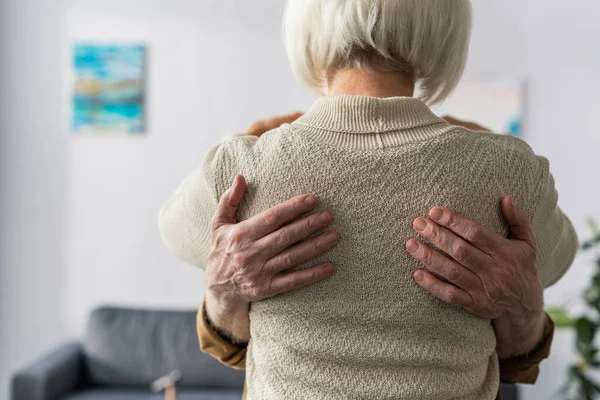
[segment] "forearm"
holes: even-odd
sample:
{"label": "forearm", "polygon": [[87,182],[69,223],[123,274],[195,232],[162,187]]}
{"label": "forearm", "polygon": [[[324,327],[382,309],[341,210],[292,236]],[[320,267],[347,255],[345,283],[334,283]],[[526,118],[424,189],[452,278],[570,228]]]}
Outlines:
{"label": "forearm", "polygon": [[535,349],[541,343],[544,338],[544,330],[546,319],[546,314],[542,311],[537,311],[525,316],[516,317],[512,316],[499,318],[493,321],[493,325],[495,330],[497,341],[496,351],[500,359],[505,359],[526,354]]}
{"label": "forearm", "polygon": [[235,302],[224,299],[219,299],[213,294],[208,292],[205,298],[206,310],[207,316],[214,328],[234,343],[247,343],[250,339],[249,304],[245,303]]}
{"label": "forearm", "polygon": [[543,332],[541,340],[534,348],[521,355],[516,356],[499,360],[500,378],[503,382],[527,384],[534,384],[537,380],[540,370],[539,366],[543,360],[549,357],[554,331],[554,323],[548,315],[544,315],[544,319]]}
{"label": "forearm", "polygon": [[200,347],[202,351],[210,355],[225,365],[238,370],[244,370],[245,366],[247,349],[246,345],[232,343],[230,339],[224,338],[222,334],[216,331],[214,327],[207,317],[206,312],[206,303],[204,299],[199,309],[197,317],[197,331]]}

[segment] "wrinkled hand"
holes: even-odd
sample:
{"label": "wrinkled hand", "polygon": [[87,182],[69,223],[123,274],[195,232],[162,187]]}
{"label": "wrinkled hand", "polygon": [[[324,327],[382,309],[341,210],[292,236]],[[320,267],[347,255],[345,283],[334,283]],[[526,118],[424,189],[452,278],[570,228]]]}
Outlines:
{"label": "wrinkled hand", "polygon": [[[536,243],[525,212],[515,207],[510,197],[506,196],[502,202],[502,210],[511,230],[509,238],[505,238],[449,209],[435,207],[430,212],[430,219],[420,217],[415,220],[413,225],[416,231],[450,256],[448,257],[413,238],[406,243],[407,251],[424,265],[430,272],[423,270],[415,271],[414,278],[420,286],[443,301],[460,306],[481,317],[494,320],[499,347],[499,357],[521,354],[530,350],[535,345],[543,326],[543,289],[536,267]],[[529,340],[520,340],[522,336],[530,336]],[[440,280],[434,273],[448,281]]]}
{"label": "wrinkled hand", "polygon": [[238,340],[245,341],[249,340],[249,304],[285,292],[310,285],[329,277],[336,271],[334,265],[329,262],[318,264],[291,273],[289,269],[323,254],[338,243],[339,237],[336,231],[329,231],[307,240],[309,236],[331,224],[333,218],[329,212],[317,212],[286,225],[289,222],[314,209],[318,202],[314,195],[299,195],[243,222],[237,223],[236,212],[246,190],[246,180],[238,174],[233,185],[222,197],[212,224],[212,243],[205,275],[206,285],[206,304],[208,316],[215,326]]}
{"label": "wrinkled hand", "polygon": [[304,114],[301,112],[297,112],[289,114],[283,116],[275,117],[255,122],[247,129],[245,133],[249,135],[253,135],[259,137],[264,133],[270,130],[277,128],[282,125],[288,123],[292,123]]}

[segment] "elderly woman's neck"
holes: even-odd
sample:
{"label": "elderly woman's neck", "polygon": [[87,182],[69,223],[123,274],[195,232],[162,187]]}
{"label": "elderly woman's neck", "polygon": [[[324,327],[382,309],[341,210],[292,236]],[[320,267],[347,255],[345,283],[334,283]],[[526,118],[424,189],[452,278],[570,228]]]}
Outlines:
{"label": "elderly woman's neck", "polygon": [[399,96],[408,97],[413,97],[415,84],[413,79],[405,74],[397,72],[371,72],[353,68],[337,71],[328,81],[328,95],[332,96],[339,95],[356,95],[382,98]]}

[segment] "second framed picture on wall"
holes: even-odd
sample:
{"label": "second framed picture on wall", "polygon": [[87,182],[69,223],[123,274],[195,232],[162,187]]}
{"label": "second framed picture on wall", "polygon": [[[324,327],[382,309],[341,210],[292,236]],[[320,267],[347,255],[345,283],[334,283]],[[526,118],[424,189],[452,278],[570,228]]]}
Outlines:
{"label": "second framed picture on wall", "polygon": [[444,103],[434,110],[438,115],[449,115],[456,118],[477,123],[497,133],[506,133],[523,138],[522,122],[524,117],[524,104],[525,82],[521,79],[497,79],[465,78],[459,84],[456,89]]}
{"label": "second framed picture on wall", "polygon": [[72,100],[72,129],[74,133],[123,133],[137,135],[144,133],[146,128],[146,46],[139,44],[100,44],[78,43],[73,46],[73,70],[74,78]]}

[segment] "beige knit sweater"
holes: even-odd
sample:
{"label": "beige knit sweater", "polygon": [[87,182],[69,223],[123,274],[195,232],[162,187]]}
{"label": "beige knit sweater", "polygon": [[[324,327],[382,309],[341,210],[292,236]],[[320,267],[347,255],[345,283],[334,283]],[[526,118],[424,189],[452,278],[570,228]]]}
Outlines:
{"label": "beige knit sweater", "polygon": [[404,251],[404,243],[415,234],[411,225],[415,217],[425,215],[432,206],[447,206],[505,236],[508,232],[499,208],[502,196],[512,194],[516,204],[528,210],[538,243],[538,269],[545,287],[560,279],[571,263],[578,244],[571,224],[557,206],[557,196],[547,160],[534,154],[527,144],[513,136],[474,132],[452,126],[435,116],[424,103],[412,98],[376,98],[353,96],[319,98],[310,111],[296,122],[268,132],[261,137],[241,136],[227,138],[209,151],[199,169],[186,180],[160,211],[159,224],[165,243],[181,258],[204,269],[210,242],[209,224],[219,199],[238,173],[245,175],[249,188],[238,215],[243,220],[296,195],[313,192],[320,200],[317,210],[331,210],[335,220],[332,228],[340,232],[340,243],[320,260],[332,260],[338,268],[336,274],[324,282],[251,305],[251,338],[247,358],[248,399],[444,399],[494,399],[498,390],[499,374],[492,323],[432,297],[416,284],[411,276],[421,265]]}

